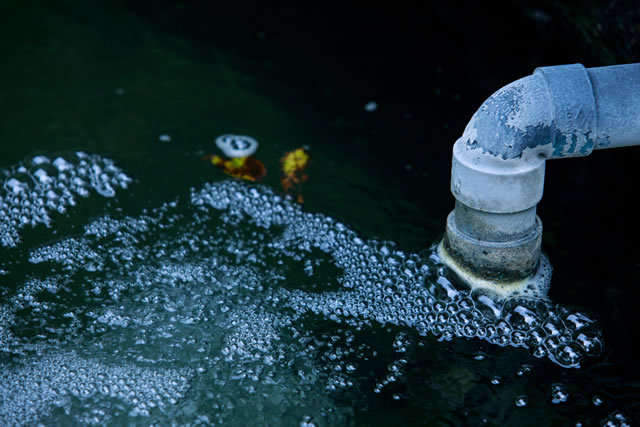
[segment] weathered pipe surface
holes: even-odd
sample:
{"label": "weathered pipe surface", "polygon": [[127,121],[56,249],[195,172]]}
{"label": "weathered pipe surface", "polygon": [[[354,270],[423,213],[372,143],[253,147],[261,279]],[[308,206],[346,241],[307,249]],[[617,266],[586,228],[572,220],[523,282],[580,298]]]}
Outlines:
{"label": "weathered pipe surface", "polygon": [[474,115],[460,138],[471,149],[479,148],[486,152],[504,159],[520,158],[526,148],[537,149],[547,158],[575,157],[588,155],[594,149],[636,145],[640,142],[640,63],[587,69],[580,64],[537,68],[533,74],[518,80],[502,88],[487,99]]}
{"label": "weathered pipe surface", "polygon": [[530,75],[501,88],[485,101],[473,116],[453,149],[451,190],[456,200],[456,207],[448,219],[446,235],[442,246],[456,263],[477,274],[480,279],[506,282],[531,275],[540,259],[541,223],[535,214],[536,205],[543,196],[545,162],[549,159],[589,155],[595,149],[640,145],[640,63],[586,69],[582,64],[538,68]]}

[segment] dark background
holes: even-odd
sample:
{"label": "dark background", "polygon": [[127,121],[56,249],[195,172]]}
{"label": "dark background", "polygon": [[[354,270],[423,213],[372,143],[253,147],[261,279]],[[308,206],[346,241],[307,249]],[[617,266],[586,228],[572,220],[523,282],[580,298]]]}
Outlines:
{"label": "dark background", "polygon": [[[454,207],[449,190],[450,149],[479,105],[496,90],[514,80],[531,74],[536,67],[580,62],[588,67],[640,61],[640,8],[637,1],[532,1],[462,2],[390,2],[383,5],[321,2],[293,5],[277,2],[227,2],[150,0],[83,3],[69,0],[34,3],[8,0],[0,9],[0,43],[11,44],[16,33],[40,32],[47,9],[91,26],[104,26],[104,16],[133,14],[158,31],[186,40],[200,61],[214,61],[213,47],[225,53],[234,69],[260,78],[260,92],[329,134],[338,136],[339,151],[374,180],[384,182],[389,204],[397,200],[397,216],[412,222],[413,239],[398,240],[410,251],[428,247],[442,236],[447,213]],[[606,355],[591,374],[631,401],[638,392],[639,369],[632,348],[639,334],[637,287],[640,283],[640,258],[637,202],[640,173],[640,147],[596,151],[590,157],[548,161],[544,197],[537,210],[544,224],[543,249],[554,267],[550,298],[561,304],[584,307],[599,317],[607,343]],[[324,212],[348,223],[367,236],[376,232],[393,241],[394,235],[377,230],[378,224],[354,213],[358,209],[320,206],[309,196],[308,209]],[[97,45],[126,44],[131,30],[114,24],[107,32],[103,28],[83,35]],[[0,164],[10,165],[29,155],[19,141],[0,140]],[[0,87],[0,111],[7,113],[15,106],[1,101],[13,84],[6,79]],[[46,23],[52,41],[65,32],[64,24]],[[109,157],[117,149],[97,142],[93,150]],[[9,135],[7,128],[21,124],[0,120],[0,136]],[[370,115],[362,110],[367,101],[376,101],[380,107]],[[35,70],[18,70],[47,78],[46,64]],[[637,416],[638,403],[627,403],[626,410]],[[133,142],[129,151],[144,151],[144,147]],[[311,178],[308,189],[324,184]],[[45,132],[36,125],[31,130],[34,135]],[[114,155],[126,166],[126,154]],[[6,71],[15,64],[0,63]],[[404,206],[411,206],[411,211],[403,214]]]}

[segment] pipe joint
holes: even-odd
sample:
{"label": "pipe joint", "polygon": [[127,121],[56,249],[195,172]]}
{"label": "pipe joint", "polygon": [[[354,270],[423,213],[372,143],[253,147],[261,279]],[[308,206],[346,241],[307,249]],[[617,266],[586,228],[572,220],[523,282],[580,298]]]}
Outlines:
{"label": "pipe joint", "polygon": [[550,133],[553,150],[550,158],[576,157],[590,155],[596,145],[597,135],[597,108],[590,77],[588,72],[582,64],[572,64],[571,65],[540,67],[535,70],[533,76],[544,78],[547,89],[547,96],[550,100],[550,111],[553,118]]}
{"label": "pipe joint", "polygon": [[451,192],[457,200],[467,206],[480,211],[499,213],[510,213],[523,211],[537,205],[541,198],[543,193],[545,165],[545,156],[533,149],[526,149],[518,158],[505,158],[494,155],[479,148],[473,148],[461,138],[455,144],[453,150],[451,185]]}
{"label": "pipe joint", "polygon": [[[596,149],[640,144],[640,63],[587,69],[580,64],[536,68],[532,75],[520,79],[500,89],[485,101],[473,116],[453,148],[451,190],[456,200],[455,210],[448,217],[446,234],[439,249],[445,263],[471,286],[504,286],[541,275],[541,242],[542,224],[534,211],[543,194],[545,165],[547,159],[586,156]],[[508,287],[503,289],[501,295],[509,295]]]}

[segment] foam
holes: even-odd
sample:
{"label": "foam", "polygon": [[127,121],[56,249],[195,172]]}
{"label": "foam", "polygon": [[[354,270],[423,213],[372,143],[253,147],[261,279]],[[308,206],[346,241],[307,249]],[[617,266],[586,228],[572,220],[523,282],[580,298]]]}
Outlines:
{"label": "foam", "polygon": [[[205,423],[258,424],[310,423],[312,419],[324,424],[343,424],[352,414],[350,406],[336,406],[331,394],[355,389],[373,349],[355,339],[359,331],[396,325],[399,330],[389,347],[394,359],[381,379],[377,377],[372,391],[380,393],[404,377],[414,333],[442,340],[475,339],[496,345],[526,348],[536,357],[576,369],[590,356],[597,356],[602,351],[602,336],[596,322],[583,313],[564,308],[542,298],[520,297],[497,302],[482,293],[471,293],[452,284],[434,249],[420,255],[404,251],[389,242],[366,240],[345,225],[325,215],[305,212],[299,205],[265,187],[226,181],[192,190],[188,201],[173,201],[134,217],[108,215],[87,223],[81,234],[27,251],[30,264],[43,266],[25,278],[0,306],[0,350],[14,362],[7,365],[9,374],[0,379],[0,389],[12,405],[0,407],[0,418],[12,424],[31,424],[36,421],[81,422],[117,423],[129,416],[149,416],[155,423],[192,423],[195,417]],[[53,389],[70,378],[58,373],[42,385],[29,383],[37,371],[50,372],[63,359],[93,372],[115,369],[120,377],[142,378],[128,388],[142,392],[152,387],[175,398],[153,399],[97,391],[103,383],[98,383],[89,399],[77,396],[59,399]],[[307,325],[330,324],[329,333]],[[144,385],[158,374],[158,385]],[[178,375],[177,383],[160,384]],[[115,415],[104,409],[116,407]],[[65,162],[57,165],[69,171]]]}
{"label": "foam", "polygon": [[[0,425],[17,425],[32,424],[50,414],[54,407],[74,406],[79,402],[91,401],[92,409],[81,411],[73,417],[77,423],[105,424],[114,422],[118,417],[147,415],[152,408],[162,408],[175,402],[184,396],[187,387],[188,371],[182,370],[142,368],[128,364],[117,366],[108,365],[95,360],[81,358],[73,352],[51,352],[39,357],[26,358],[20,367],[3,370],[0,376],[0,394],[3,398],[3,404],[0,413]],[[108,398],[121,400],[130,406],[129,411],[123,413],[110,407],[108,412],[95,409]]]}
{"label": "foam", "polygon": [[[365,325],[371,321],[413,327],[422,335],[434,334],[447,341],[455,337],[479,338],[501,346],[526,347],[537,357],[548,357],[554,362],[565,367],[579,367],[585,356],[597,356],[603,347],[600,331],[586,326],[596,324],[584,314],[571,312],[544,299],[524,296],[510,298],[487,309],[487,299],[481,294],[459,289],[447,279],[436,252],[432,250],[428,259],[396,249],[390,242],[365,242],[343,225],[323,215],[304,213],[299,208],[267,190],[260,193],[256,189],[229,182],[215,185],[205,185],[204,190],[192,192],[192,202],[198,206],[208,205],[216,209],[228,209],[235,217],[246,215],[259,226],[287,225],[272,247],[315,247],[332,255],[334,263],[345,271],[338,280],[350,289],[355,282],[355,290],[311,294],[301,291],[280,289],[280,294],[298,314],[309,312],[323,315],[335,321]],[[579,323],[571,321],[578,318],[586,319]]]}
{"label": "foam", "polygon": [[87,197],[93,191],[104,197],[114,197],[117,188],[125,189],[132,180],[109,159],[93,154],[87,154],[83,152],[77,152],[67,158],[59,157],[52,160],[45,156],[40,155],[7,169],[0,169],[0,245],[14,248],[20,241],[19,230],[29,225],[34,228],[39,223],[51,228],[53,212],[64,213],[70,207],[76,205],[76,196]]}
{"label": "foam", "polygon": [[458,281],[464,283],[476,292],[491,294],[493,299],[502,299],[522,296],[527,297],[546,298],[551,283],[552,267],[547,257],[543,254],[540,255],[540,259],[538,267],[532,276],[506,283],[502,283],[490,280],[480,276],[458,262],[455,258],[450,255],[446,249],[443,241],[438,244],[436,249],[438,257],[446,264]]}
{"label": "foam", "polygon": [[58,243],[40,248],[31,252],[29,259],[30,262],[36,264],[48,261],[55,261],[65,265],[67,269],[74,269],[80,266],[89,271],[101,270],[104,262],[103,257],[89,247],[84,239],[79,239],[71,238]]}

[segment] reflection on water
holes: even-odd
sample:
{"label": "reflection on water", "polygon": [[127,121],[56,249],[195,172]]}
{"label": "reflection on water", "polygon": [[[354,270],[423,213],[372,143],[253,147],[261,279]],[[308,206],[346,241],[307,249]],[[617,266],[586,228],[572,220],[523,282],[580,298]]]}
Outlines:
{"label": "reflection on water", "polygon": [[[528,348],[531,360],[546,358],[564,367],[578,367],[586,356],[599,356],[603,343],[597,324],[587,316],[540,299],[515,298],[499,304],[480,294],[472,295],[448,282],[434,252],[421,255],[406,252],[388,242],[364,240],[348,227],[324,215],[307,212],[288,198],[283,198],[266,187],[223,181],[192,190],[190,200],[174,200],[136,216],[103,216],[88,223],[80,235],[67,236],[54,243],[32,249],[11,268],[29,272],[24,263],[47,268],[25,274],[2,308],[1,338],[5,368],[0,381],[0,393],[5,397],[0,416],[4,423],[23,424],[42,420],[54,422],[125,422],[129,417],[150,416],[149,422],[167,423],[171,418],[187,422],[250,424],[345,423],[354,416],[350,393],[365,397],[388,392],[394,401],[408,398],[395,388],[406,380],[412,361],[408,355],[423,337],[437,337],[438,341],[478,338],[495,345]],[[364,337],[390,326],[398,329],[389,344],[370,342]],[[561,385],[554,385],[554,399],[562,399],[565,392]],[[515,406],[526,406],[527,396],[518,396]],[[448,379],[442,385],[445,391],[459,382]],[[374,367],[381,363],[389,366],[381,371]],[[474,354],[476,360],[484,359],[485,353]],[[373,373],[373,385],[365,378]]]}

